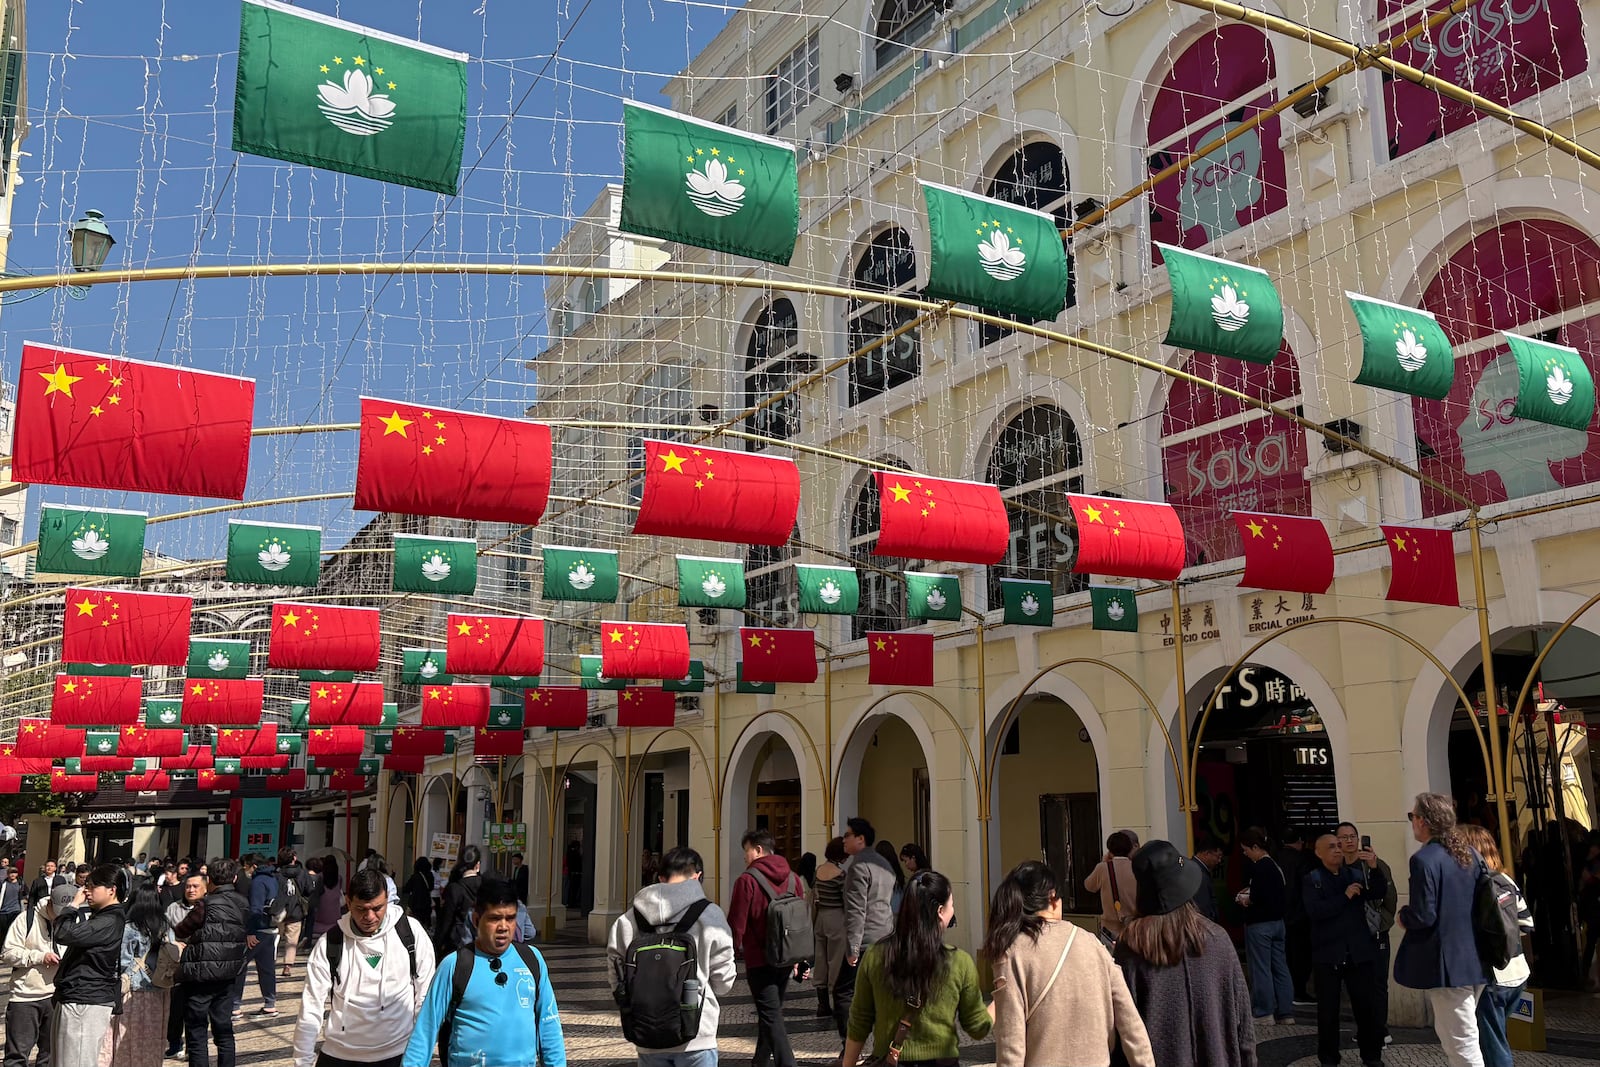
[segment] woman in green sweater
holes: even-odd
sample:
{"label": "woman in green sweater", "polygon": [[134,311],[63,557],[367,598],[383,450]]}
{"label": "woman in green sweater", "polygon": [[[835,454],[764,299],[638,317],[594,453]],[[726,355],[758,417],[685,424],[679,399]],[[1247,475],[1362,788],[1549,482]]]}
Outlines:
{"label": "woman in green sweater", "polygon": [[907,1067],[959,1064],[958,1026],[976,1040],[988,1035],[992,1022],[980,991],[976,966],[970,954],[944,944],[943,933],[954,914],[953,890],[947,879],[936,871],[921,871],[908,882],[892,933],[866,950],[861,960],[841,1064],[856,1065],[870,1032],[876,1057]]}

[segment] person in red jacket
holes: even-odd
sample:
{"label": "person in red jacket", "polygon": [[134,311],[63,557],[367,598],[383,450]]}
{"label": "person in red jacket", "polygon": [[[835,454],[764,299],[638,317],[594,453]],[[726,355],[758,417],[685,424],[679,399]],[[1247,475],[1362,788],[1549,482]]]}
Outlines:
{"label": "person in red jacket", "polygon": [[802,966],[772,966],[766,958],[768,895],[755,880],[760,877],[779,895],[790,893],[803,898],[805,893],[804,881],[792,873],[787,859],[777,854],[774,836],[766,830],[751,830],[744,835],[741,842],[748,869],[735,880],[728,916],[736,952],[746,963],[746,974],[758,1014],[758,1030],[752,1067],[796,1067],[796,1059],[786,1031],[783,1013],[783,997],[791,976],[802,977]]}

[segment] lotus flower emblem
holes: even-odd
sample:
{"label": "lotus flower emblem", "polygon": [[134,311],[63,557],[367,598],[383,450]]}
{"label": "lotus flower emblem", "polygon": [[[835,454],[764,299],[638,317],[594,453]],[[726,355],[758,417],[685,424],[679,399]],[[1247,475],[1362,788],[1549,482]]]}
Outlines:
{"label": "lotus flower emblem", "polygon": [[1020,607],[1024,615],[1031,617],[1036,616],[1040,609],[1040,602],[1036,596],[1031,592],[1024,595],[1020,602]]}
{"label": "lotus flower emblem", "polygon": [[1406,329],[1395,343],[1397,359],[1403,369],[1410,374],[1425,366],[1428,354],[1427,349],[1416,336],[1412,330]]}
{"label": "lotus flower emblem", "polygon": [[585,564],[581,563],[569,570],[568,581],[572,588],[580,591],[589,589],[595,584],[597,577],[596,573]]}
{"label": "lotus flower emblem", "polygon": [[227,670],[231,665],[231,659],[224,650],[219,649],[212,652],[206,662],[209,669],[219,673]]}
{"label": "lotus flower emblem", "polygon": [[940,589],[934,588],[929,591],[926,597],[927,606],[932,610],[937,611],[942,610],[947,605],[947,598]]}
{"label": "lotus flower emblem", "polygon": [[707,597],[714,600],[722,597],[727,592],[727,585],[718,574],[713,573],[707,575],[701,583],[701,589]]}
{"label": "lotus flower emblem", "polygon": [[178,717],[174,710],[168,708],[163,710],[159,714],[159,718],[162,723],[166,724],[170,724],[176,721]]}
{"label": "lotus flower emblem", "polygon": [[449,577],[452,568],[449,562],[440,554],[435,553],[424,561],[421,568],[423,577],[429,581],[435,583],[440,582]]}
{"label": "lotus flower emblem", "polygon": [[74,555],[85,561],[92,561],[100,559],[108,552],[111,546],[109,541],[104,538],[95,529],[89,529],[80,537],[75,537],[71,542],[71,550]]}
{"label": "lotus flower emblem", "polygon": [[112,749],[112,744],[109,740],[103,739],[97,743],[97,750],[101,753],[109,753]]}
{"label": "lotus flower emblem", "polygon": [[1106,612],[1108,618],[1114,622],[1119,622],[1126,616],[1126,611],[1120,598],[1112,598],[1107,605]]}
{"label": "lotus flower emblem", "polygon": [[420,665],[418,669],[418,674],[425,679],[431,679],[439,673],[439,668],[435,661],[431,658],[425,658]]}
{"label": "lotus flower emblem", "polygon": [[818,590],[818,595],[823,602],[831,606],[840,603],[844,591],[831,579],[824,582]]}
{"label": "lotus flower emblem", "polygon": [[283,752],[289,752],[291,748],[291,742],[287,739],[281,739],[278,743],[278,751]]}
{"label": "lotus flower emblem", "polygon": [[1224,284],[1220,293],[1211,298],[1212,316],[1218,327],[1225,332],[1236,332],[1247,324],[1250,313],[1250,306],[1237,292],[1233,286]]}
{"label": "lotus flower emblem", "polygon": [[1013,245],[1008,234],[996,228],[977,245],[981,268],[998,281],[1009,281],[1015,279],[1025,270],[1027,261],[1025,254],[1021,248]]}
{"label": "lotus flower emblem", "polygon": [[1546,384],[1548,396],[1552,403],[1558,406],[1563,406],[1569,402],[1573,394],[1574,384],[1561,365],[1556,364],[1547,376]]}
{"label": "lotus flower emblem", "polygon": [[735,214],[742,206],[746,190],[743,184],[735,178],[730,177],[727,165],[719,158],[712,158],[705,162],[703,171],[697,168],[690,170],[686,176],[686,193],[697,209],[715,219]]}
{"label": "lotus flower emblem", "polygon": [[502,726],[506,726],[511,722],[511,718],[508,712],[502,710],[497,717],[497,722]]}
{"label": "lotus flower emblem", "polygon": [[320,99],[317,107],[333,125],[344,132],[358,136],[370,136],[384,131],[392,125],[395,105],[386,94],[373,94],[373,82],[363,69],[355,68],[344,73],[342,86],[327,80],[317,88]]}
{"label": "lotus flower emblem", "polygon": [[258,563],[266,570],[272,572],[280,571],[289,566],[292,561],[292,555],[280,542],[271,541],[258,554]]}

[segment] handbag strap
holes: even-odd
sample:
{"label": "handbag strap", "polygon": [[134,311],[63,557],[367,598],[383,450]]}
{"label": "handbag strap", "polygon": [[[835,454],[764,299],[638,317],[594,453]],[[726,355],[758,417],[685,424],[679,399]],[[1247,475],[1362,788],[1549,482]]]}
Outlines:
{"label": "handbag strap", "polygon": [[898,1065],[903,1047],[920,1013],[922,1005],[920,1001],[908,1002],[906,1011],[901,1017],[896,1026],[895,1032],[883,1061],[891,1067]]}
{"label": "handbag strap", "polygon": [[1029,1008],[1025,1016],[1025,1022],[1030,1019],[1039,1006],[1043,1003],[1051,990],[1063,968],[1078,931],[1078,927],[1072,923],[1066,944],[1063,949],[1053,972],[1034,1004]]}
{"label": "handbag strap", "polygon": [[1123,915],[1123,906],[1120,895],[1115,859],[1121,857],[1112,857],[1107,865],[1108,871],[1108,878],[1113,904],[1113,909],[1120,921]]}

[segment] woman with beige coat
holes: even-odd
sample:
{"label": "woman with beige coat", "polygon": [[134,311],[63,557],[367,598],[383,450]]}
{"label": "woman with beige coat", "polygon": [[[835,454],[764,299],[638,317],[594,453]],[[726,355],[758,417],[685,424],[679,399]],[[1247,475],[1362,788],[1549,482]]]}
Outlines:
{"label": "woman with beige coat", "polygon": [[832,1011],[829,996],[844,961],[846,950],[846,935],[842,896],[844,881],[843,864],[846,858],[842,838],[834,837],[825,846],[825,861],[817,870],[811,898],[814,939],[813,979],[818,995],[817,1017],[831,1017]]}
{"label": "woman with beige coat", "polygon": [[1046,1067],[1052,1065],[1107,1067],[1120,1041],[1122,1056],[1131,1067],[1156,1067],[1149,1038],[1122,974],[1096,936],[1064,920],[1055,874],[1043,863],[1027,861],[1015,867],[995,892],[984,950],[994,973],[993,1035],[997,1067]]}

